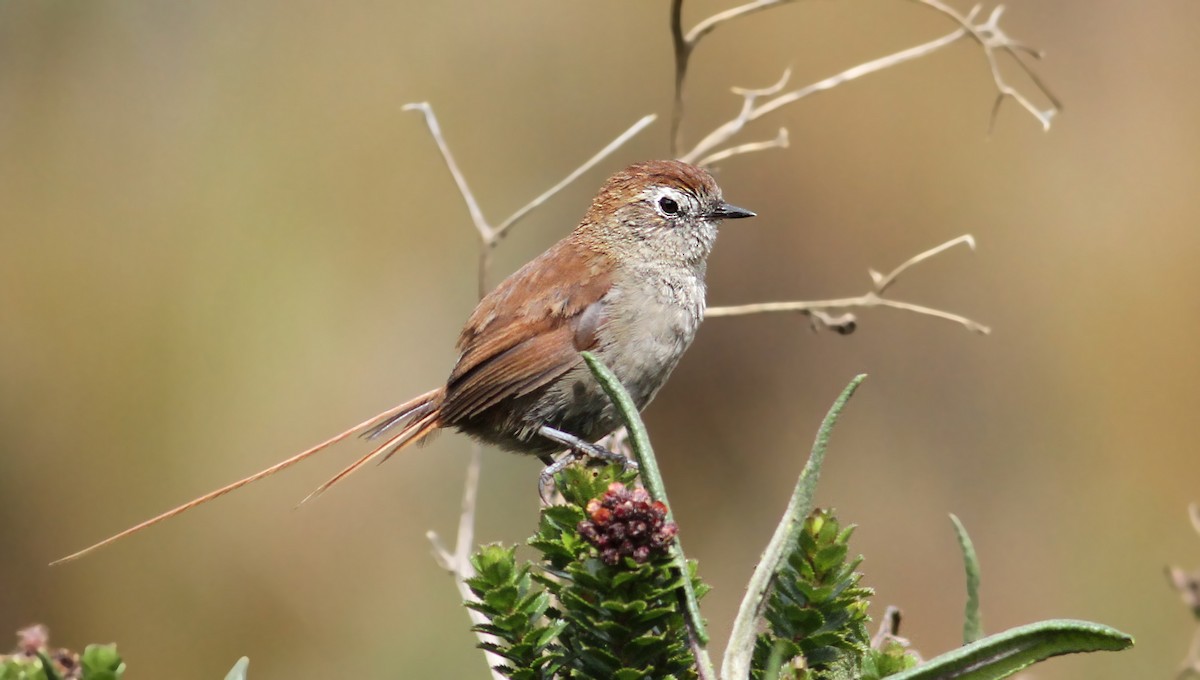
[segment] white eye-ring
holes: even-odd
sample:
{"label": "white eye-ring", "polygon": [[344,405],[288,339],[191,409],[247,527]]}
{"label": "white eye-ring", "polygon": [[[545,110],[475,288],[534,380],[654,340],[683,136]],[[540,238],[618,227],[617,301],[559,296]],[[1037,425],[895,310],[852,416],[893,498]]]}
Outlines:
{"label": "white eye-ring", "polygon": [[687,202],[687,198],[677,192],[668,189],[662,191],[653,201],[654,206],[659,213],[665,217],[669,218],[673,218],[678,216],[685,211],[685,206]]}

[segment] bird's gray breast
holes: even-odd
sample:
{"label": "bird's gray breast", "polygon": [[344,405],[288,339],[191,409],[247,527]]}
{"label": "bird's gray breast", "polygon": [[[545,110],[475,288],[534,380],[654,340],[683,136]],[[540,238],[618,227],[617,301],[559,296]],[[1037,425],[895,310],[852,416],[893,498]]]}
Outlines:
{"label": "bird's gray breast", "polygon": [[[703,269],[673,268],[621,272],[601,302],[592,352],[615,373],[640,410],[648,404],[665,382],[694,338],[704,312]],[[540,424],[547,424],[595,442],[618,427],[619,419],[611,401],[582,362],[561,379],[555,382],[523,418],[527,432],[533,433]]]}
{"label": "bird's gray breast", "polygon": [[705,293],[702,273],[688,268],[642,270],[630,273],[615,284],[605,298],[604,319],[600,327],[597,354],[616,374],[640,408],[645,406],[664,383],[694,338],[704,313]]}

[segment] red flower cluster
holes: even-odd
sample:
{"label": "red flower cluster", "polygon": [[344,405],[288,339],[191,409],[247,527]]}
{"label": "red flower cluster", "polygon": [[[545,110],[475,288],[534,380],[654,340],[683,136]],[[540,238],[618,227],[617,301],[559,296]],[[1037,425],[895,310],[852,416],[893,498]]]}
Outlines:
{"label": "red flower cluster", "polygon": [[663,503],[651,500],[648,493],[642,488],[628,489],[623,483],[613,482],[602,497],[589,501],[586,509],[589,519],[579,523],[577,528],[581,535],[599,550],[601,560],[610,565],[617,565],[623,557],[630,557],[639,563],[644,563],[653,555],[664,554],[678,532],[676,523],[666,521],[667,508]]}

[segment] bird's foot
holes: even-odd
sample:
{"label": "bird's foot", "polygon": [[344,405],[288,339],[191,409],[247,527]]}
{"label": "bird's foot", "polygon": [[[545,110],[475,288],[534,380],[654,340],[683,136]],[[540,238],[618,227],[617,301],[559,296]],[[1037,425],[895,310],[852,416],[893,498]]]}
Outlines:
{"label": "bird's foot", "polygon": [[572,464],[583,458],[587,458],[594,462],[605,464],[620,463],[625,471],[636,471],[638,467],[637,463],[625,455],[611,451],[597,444],[583,440],[576,436],[544,425],[538,430],[541,436],[567,448],[566,454],[546,465],[539,476],[539,495],[545,505],[550,505],[550,497],[546,490],[553,486],[555,476]]}

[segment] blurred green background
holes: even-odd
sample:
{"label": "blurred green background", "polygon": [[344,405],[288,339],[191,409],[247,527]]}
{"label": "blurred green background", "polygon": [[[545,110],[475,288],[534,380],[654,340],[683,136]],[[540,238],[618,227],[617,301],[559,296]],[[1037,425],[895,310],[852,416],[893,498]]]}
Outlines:
{"label": "blurred green background", "polygon": [[[258,469],[445,379],[458,329],[475,302],[476,233],[420,117],[400,106],[428,99],[488,217],[499,222],[648,112],[660,121],[524,222],[497,250],[493,283],[570,230],[605,175],[631,161],[665,155],[672,76],[666,2],[143,2],[6,1],[0,12],[0,633],[41,620],[61,645],[117,640],[135,677],[218,678],[245,653],[254,678],[386,677],[485,678],[451,579],[430,559],[426,530],[453,537],[469,441],[452,434],[356,478],[296,512],[295,501],[362,450],[354,444],[79,562],[51,570],[45,563],[188,498]],[[704,604],[720,650],[743,586],[785,502],[821,415],[852,374],[871,373],[836,434],[819,497],[861,528],[854,539],[878,605],[901,605],[906,633],[927,656],[958,644],[963,597],[960,561],[947,513],[956,512],[972,532],[983,563],[984,625],[991,631],[1056,615],[1100,620],[1137,636],[1133,652],[1050,661],[1035,678],[1170,678],[1194,627],[1161,573],[1165,563],[1200,563],[1184,506],[1200,497],[1197,474],[1200,200],[1199,6],[1197,2],[1010,2],[1005,24],[1014,35],[1049,52],[1039,71],[1068,106],[1050,134],[1009,101],[987,134],[994,92],[981,51],[970,42],[805,101],[755,125],[740,141],[769,138],[786,124],[793,147],[724,162],[718,173],[728,199],[761,215],[725,229],[709,267],[709,304],[848,296],[867,290],[868,274],[966,231],[978,237],[979,251],[953,250],[903,277],[894,296],[963,313],[995,327],[987,338],[942,321],[889,310],[865,310],[857,334],[812,333],[801,316],[711,319],[647,415],[688,550],[715,589]],[[790,64],[799,85],[952,30],[950,22],[914,2],[801,2],[718,30],[694,56],[686,130],[691,141],[737,111],[729,86],[767,86]],[[485,459],[478,538],[517,542],[534,530],[536,461],[490,452]],[[693,1],[686,6],[689,24],[729,3]]]}

